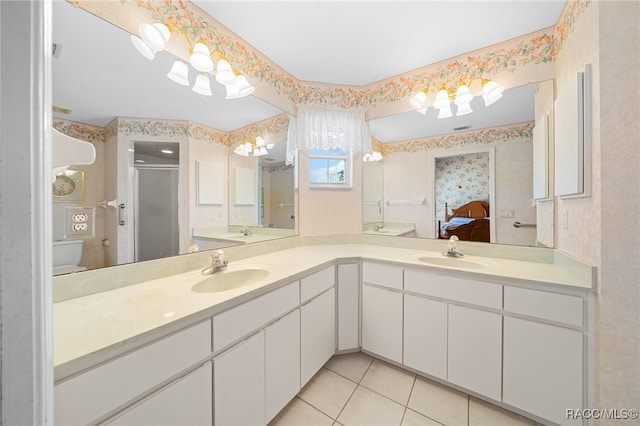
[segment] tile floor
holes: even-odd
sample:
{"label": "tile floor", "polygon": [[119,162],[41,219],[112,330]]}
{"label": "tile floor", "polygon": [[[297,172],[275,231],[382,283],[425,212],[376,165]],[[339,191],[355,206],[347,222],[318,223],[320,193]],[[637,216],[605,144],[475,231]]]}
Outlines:
{"label": "tile floor", "polygon": [[361,353],[353,353],[334,357],[316,374],[291,403],[271,422],[271,426],[355,425],[368,426],[417,425],[478,426],[536,426],[535,422],[431,381]]}

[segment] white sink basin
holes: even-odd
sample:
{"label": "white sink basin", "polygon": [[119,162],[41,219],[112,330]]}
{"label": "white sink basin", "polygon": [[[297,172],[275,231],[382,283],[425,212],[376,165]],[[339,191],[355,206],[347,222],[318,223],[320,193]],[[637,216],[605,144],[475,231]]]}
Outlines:
{"label": "white sink basin", "polygon": [[198,293],[208,293],[221,292],[240,288],[252,284],[268,277],[270,273],[269,270],[258,267],[249,267],[240,269],[229,269],[209,275],[204,278],[196,284],[192,286],[191,290]]}
{"label": "white sink basin", "polygon": [[444,257],[424,256],[416,259],[424,263],[429,264],[436,266],[440,266],[447,267],[463,269],[479,270],[488,268],[484,264],[462,258],[450,257]]}

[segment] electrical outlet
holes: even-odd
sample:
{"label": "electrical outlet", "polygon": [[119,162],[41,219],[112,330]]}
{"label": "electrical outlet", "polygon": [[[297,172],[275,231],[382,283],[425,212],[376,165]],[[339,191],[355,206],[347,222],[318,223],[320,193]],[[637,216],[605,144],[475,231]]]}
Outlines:
{"label": "electrical outlet", "polygon": [[72,221],[75,223],[86,223],[88,220],[88,214],[84,213],[80,213],[82,214],[74,214],[72,217]]}
{"label": "electrical outlet", "polygon": [[66,207],[65,224],[65,238],[89,238],[94,236],[95,208],[91,207]]}
{"label": "electrical outlet", "polygon": [[88,230],[88,226],[87,223],[76,223],[72,225],[72,229],[77,232],[84,232]]}

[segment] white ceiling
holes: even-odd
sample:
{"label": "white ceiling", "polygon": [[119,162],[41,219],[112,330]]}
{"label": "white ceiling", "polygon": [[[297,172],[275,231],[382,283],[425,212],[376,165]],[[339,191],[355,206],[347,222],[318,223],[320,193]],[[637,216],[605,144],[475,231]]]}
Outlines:
{"label": "white ceiling", "polygon": [[[209,1],[197,0],[196,4],[300,80],[342,84],[364,85],[511,38],[554,25],[564,5],[565,0],[525,1],[253,1]],[[64,1],[53,1],[53,42],[63,46],[60,56],[53,59],[53,104],[74,110],[70,115],[54,114],[55,117],[103,126],[117,116],[165,119],[190,120],[225,131],[230,131],[282,113],[279,109],[253,96],[234,100],[224,100],[224,88],[212,80],[213,97],[206,98],[165,78],[175,58],[163,51],[152,61],[143,58],[133,47],[126,32]],[[513,90],[481,114],[481,98],[473,101],[474,113],[463,117],[435,120],[435,110],[430,109],[426,117],[414,112],[371,121],[372,135],[385,143],[451,132],[453,128],[468,125],[477,128],[533,120],[533,104],[520,100],[519,96],[532,97],[532,88],[519,90]]]}

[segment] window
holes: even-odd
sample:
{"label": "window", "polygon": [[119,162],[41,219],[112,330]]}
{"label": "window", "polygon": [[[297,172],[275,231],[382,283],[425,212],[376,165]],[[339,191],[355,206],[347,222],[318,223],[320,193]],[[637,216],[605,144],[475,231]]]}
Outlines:
{"label": "window", "polygon": [[317,187],[351,187],[351,165],[349,153],[339,148],[335,148],[328,150],[311,149],[309,153],[310,169],[309,177],[311,185]]}

